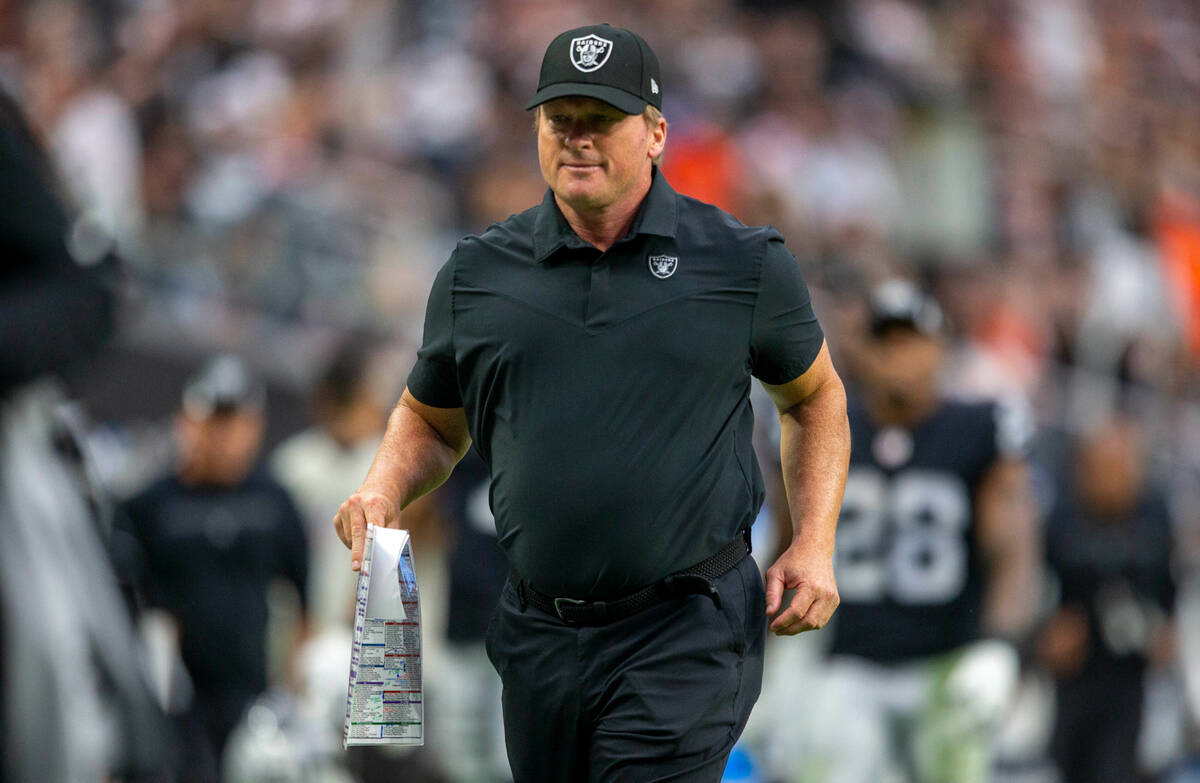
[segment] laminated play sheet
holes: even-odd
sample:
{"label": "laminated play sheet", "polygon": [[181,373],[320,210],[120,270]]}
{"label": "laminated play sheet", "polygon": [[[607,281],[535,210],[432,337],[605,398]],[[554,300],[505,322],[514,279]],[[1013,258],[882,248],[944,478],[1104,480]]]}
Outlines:
{"label": "laminated play sheet", "polygon": [[420,616],[418,589],[408,531],[369,526],[367,530],[357,592],[354,634],[344,730],[344,746],[389,744],[402,745],[424,745],[424,727]]}

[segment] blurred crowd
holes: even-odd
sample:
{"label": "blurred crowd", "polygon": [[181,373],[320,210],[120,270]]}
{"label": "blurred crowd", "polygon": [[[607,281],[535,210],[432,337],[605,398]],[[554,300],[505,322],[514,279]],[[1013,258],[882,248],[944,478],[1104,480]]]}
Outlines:
{"label": "blurred crowd", "polygon": [[[270,599],[315,639],[317,629],[345,631],[352,576],[328,524],[339,500],[357,487],[417,344],[428,285],[458,239],[538,202],[543,191],[526,102],[547,40],[570,26],[604,20],[639,31],[661,56],[669,138],[662,171],[677,190],[721,206],[746,222],[775,224],[803,267],[840,370],[854,381],[853,357],[865,324],[864,293],[881,280],[907,276],[937,296],[955,331],[946,387],[962,396],[1020,397],[1032,404],[1039,425],[1034,464],[1043,518],[1053,516],[1055,487],[1082,462],[1085,476],[1129,477],[1134,495],[1151,486],[1170,520],[1175,623],[1144,652],[1151,665],[1140,753],[1144,772],[1166,775],[1197,749],[1200,661],[1186,657],[1200,605],[1200,119],[1200,6],[1191,0],[648,0],[596,4],[552,0],[0,0],[0,85],[26,112],[79,218],[69,240],[77,246],[109,235],[126,265],[116,346],[135,361],[97,439],[101,473],[121,500],[136,497],[173,468],[174,420],[143,405],[136,358],[169,356],[192,368],[216,352],[236,352],[276,389],[310,404],[314,428],[273,453],[270,472],[290,491],[308,532],[310,566],[303,601]],[[481,749],[475,762],[434,741],[429,760],[371,759],[457,780],[502,779],[487,709],[469,698],[490,688],[472,624],[454,625],[473,606],[486,622],[487,591],[463,592],[464,576],[488,558],[487,517],[472,476],[412,514],[426,611],[432,726],[442,699],[456,743]],[[1048,638],[1014,712],[997,779],[1050,781],[1045,673],[1066,654]],[[785,769],[751,726],[746,742],[765,779],[788,779]],[[276,683],[345,676],[311,661],[277,664]],[[99,380],[85,372],[74,380],[83,396]],[[1069,618],[1054,627],[1069,638]]]}

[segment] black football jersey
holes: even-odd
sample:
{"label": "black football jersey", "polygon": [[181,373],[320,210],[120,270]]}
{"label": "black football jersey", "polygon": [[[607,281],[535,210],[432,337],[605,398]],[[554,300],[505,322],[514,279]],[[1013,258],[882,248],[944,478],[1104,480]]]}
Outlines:
{"label": "black football jersey", "polygon": [[979,638],[983,577],[974,526],[976,490],[989,468],[1002,456],[1024,456],[1032,429],[1020,408],[993,403],[946,402],[913,430],[875,426],[860,401],[851,401],[849,413],[852,441],[852,455],[837,534],[835,566],[841,604],[835,618],[831,653],[855,655],[883,662],[901,661],[948,651]]}
{"label": "black football jersey", "polygon": [[1072,482],[1063,482],[1047,519],[1045,544],[1047,564],[1061,584],[1061,605],[1085,611],[1090,629],[1085,674],[1111,681],[1117,677],[1139,678],[1146,663],[1156,619],[1169,616],[1175,601],[1175,588],[1171,572],[1173,537],[1166,493],[1156,487],[1147,487],[1131,510],[1120,516],[1103,517],[1089,510]]}

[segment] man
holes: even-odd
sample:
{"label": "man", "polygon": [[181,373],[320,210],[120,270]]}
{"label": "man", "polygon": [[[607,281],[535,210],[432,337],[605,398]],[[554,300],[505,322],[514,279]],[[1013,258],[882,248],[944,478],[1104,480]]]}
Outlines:
{"label": "man", "polygon": [[[404,506],[442,482],[473,441],[491,471],[490,501],[501,545],[512,568],[487,640],[489,656],[502,677],[506,745],[517,781],[634,780],[716,780],[760,690],[766,611],[776,634],[793,634],[825,625],[838,601],[832,566],[834,530],[848,456],[845,399],[797,265],[773,229],[746,227],[718,209],[676,194],[653,165],[667,142],[658,59],[643,39],[627,30],[596,24],[562,33],[549,44],[530,109],[535,109],[539,162],[549,189],[541,204],[460,243],[433,285],[417,362],[364,485],[341,508],[334,523],[357,569],[367,524],[399,527]],[[742,540],[762,501],[763,483],[751,448],[752,412],[747,398],[752,374],[765,384],[782,417],[782,455],[795,527],[794,541],[767,573],[766,590]],[[784,589],[797,592],[781,612]]]}
{"label": "man", "polygon": [[1141,728],[1146,677],[1149,667],[1169,665],[1172,658],[1172,613],[1176,595],[1172,576],[1173,528],[1164,491],[1147,474],[1147,456],[1143,433],[1137,421],[1120,414],[1083,436],[1062,479],[1046,527],[1046,560],[1061,585],[1059,605],[1047,621],[1038,639],[1039,658],[1056,679],[1056,712],[1051,751],[1063,783],[1115,783],[1139,778],[1137,744]]}
{"label": "man", "polygon": [[897,766],[918,783],[969,783],[989,780],[990,737],[1016,679],[1016,654],[1002,639],[1013,639],[1026,630],[1037,596],[1037,537],[1023,457],[1031,433],[1027,418],[994,403],[960,403],[941,398],[939,371],[943,360],[942,314],[936,303],[906,281],[893,280],[875,288],[870,300],[870,333],[862,349],[862,399],[850,402],[852,457],[837,534],[836,574],[842,599],[811,738],[813,751],[804,759],[805,779],[844,783],[886,780]]}
{"label": "man", "polygon": [[187,383],[177,424],[182,456],[175,474],[164,478],[124,504],[120,536],[114,542],[114,551],[125,575],[149,605],[166,610],[178,623],[180,653],[195,689],[195,716],[202,725],[207,748],[198,748],[190,779],[205,779],[215,767],[202,771],[204,764],[219,761],[227,738],[248,705],[267,688],[266,628],[268,587],[273,579],[281,577],[292,584],[306,606],[308,551],[301,518],[284,489],[256,465],[264,427],[264,389],[242,362],[231,356],[220,356]]}
{"label": "man", "polygon": [[328,533],[328,520],[369,467],[381,436],[388,409],[383,396],[373,388],[369,376],[370,350],[359,341],[338,351],[318,380],[312,393],[313,426],[292,436],[279,445],[268,462],[273,476],[285,487],[304,516],[310,550],[309,589],[310,617],[320,629],[352,630],[356,581],[353,574],[346,571],[342,551]]}

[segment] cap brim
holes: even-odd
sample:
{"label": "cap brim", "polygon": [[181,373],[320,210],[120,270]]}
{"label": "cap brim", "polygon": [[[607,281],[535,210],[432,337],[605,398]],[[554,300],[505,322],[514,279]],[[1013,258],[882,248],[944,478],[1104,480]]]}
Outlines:
{"label": "cap brim", "polygon": [[923,325],[915,318],[910,315],[902,314],[885,314],[872,316],[870,330],[873,336],[878,337],[891,328],[904,328],[926,337],[934,337],[938,335],[938,329],[927,325]]}
{"label": "cap brim", "polygon": [[587,97],[596,99],[609,104],[626,114],[641,114],[648,104],[646,100],[621,89],[597,84],[564,82],[549,85],[537,91],[525,108],[529,110],[548,101],[565,97]]}

